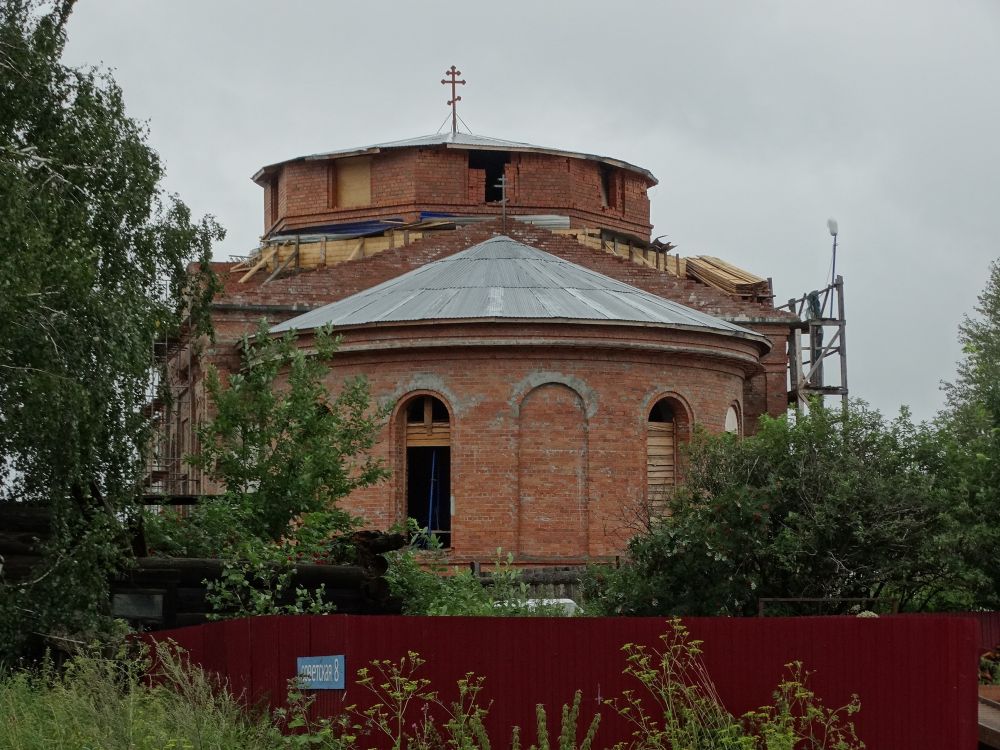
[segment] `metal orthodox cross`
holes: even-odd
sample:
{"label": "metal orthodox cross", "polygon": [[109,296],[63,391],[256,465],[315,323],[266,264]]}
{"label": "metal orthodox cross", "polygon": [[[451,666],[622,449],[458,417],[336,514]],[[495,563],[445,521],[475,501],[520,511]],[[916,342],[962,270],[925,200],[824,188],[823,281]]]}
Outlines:
{"label": "metal orthodox cross", "polygon": [[456,80],[461,75],[461,71],[457,70],[456,66],[452,65],[445,75],[451,79],[441,79],[442,84],[451,86],[451,99],[446,103],[452,107],[452,133],[457,134],[457,102],[461,101],[462,97],[456,95],[456,85],[466,85],[466,80]]}
{"label": "metal orthodox cross", "polygon": [[502,231],[506,234],[506,216],[507,194],[507,181],[505,176],[501,175],[498,180],[498,182],[494,185],[501,190],[501,200],[500,200],[502,211]]}

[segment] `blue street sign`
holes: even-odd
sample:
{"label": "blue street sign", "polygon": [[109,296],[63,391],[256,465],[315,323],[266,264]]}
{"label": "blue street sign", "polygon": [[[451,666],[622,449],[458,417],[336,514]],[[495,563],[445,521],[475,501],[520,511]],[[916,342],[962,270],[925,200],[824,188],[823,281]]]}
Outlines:
{"label": "blue street sign", "polygon": [[345,690],[345,655],[334,655],[332,656],[309,656],[297,658],[297,676],[302,688],[313,690]]}

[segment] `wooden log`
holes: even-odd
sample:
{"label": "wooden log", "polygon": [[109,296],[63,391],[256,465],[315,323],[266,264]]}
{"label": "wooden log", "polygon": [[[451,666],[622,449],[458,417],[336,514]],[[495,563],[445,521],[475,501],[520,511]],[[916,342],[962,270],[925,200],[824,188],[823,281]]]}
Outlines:
{"label": "wooden log", "polygon": [[2,502],[0,506],[0,529],[11,532],[32,532],[47,536],[50,529],[51,519],[51,512],[47,506],[16,502]]}
{"label": "wooden log", "polygon": [[19,531],[0,530],[0,555],[41,555],[44,542],[34,531]]}
{"label": "wooden log", "polygon": [[275,279],[298,255],[298,246],[296,246],[292,253],[285,258],[281,263],[277,265],[275,269],[263,283],[267,283]]}
{"label": "wooden log", "polygon": [[177,612],[174,616],[174,626],[178,628],[204,624],[209,621],[206,613],[182,612]]}
{"label": "wooden log", "polygon": [[37,576],[41,571],[40,567],[46,559],[39,555],[32,555],[4,554],[2,566],[2,581],[8,583],[22,582]]}
{"label": "wooden log", "polygon": [[[175,572],[177,585],[181,587],[196,587],[201,585],[202,581],[218,579],[222,574],[224,561],[217,559],[156,557],[138,558],[136,569],[137,573],[133,573],[133,580],[140,579],[143,573],[168,571]],[[366,576],[365,570],[357,566],[306,564],[296,564],[295,569],[295,581],[301,585],[307,586],[325,584],[329,587],[358,587]]]}

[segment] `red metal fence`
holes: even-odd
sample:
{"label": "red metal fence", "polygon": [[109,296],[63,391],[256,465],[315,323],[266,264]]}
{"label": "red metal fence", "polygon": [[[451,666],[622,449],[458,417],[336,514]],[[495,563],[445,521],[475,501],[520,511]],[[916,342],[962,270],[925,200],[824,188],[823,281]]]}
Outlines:
{"label": "red metal fence", "polygon": [[1000,612],[978,612],[967,615],[978,621],[980,628],[980,638],[979,643],[980,651],[983,652],[997,649],[1000,645]]}
{"label": "red metal fence", "polygon": [[[428,661],[421,671],[447,701],[455,696],[455,682],[469,671],[486,678],[483,700],[492,703],[488,724],[495,746],[506,745],[512,725],[522,726],[525,747],[534,741],[534,705],[544,703],[550,715],[550,731],[558,732],[559,706],[571,700],[575,689],[583,690],[582,726],[598,708],[603,715],[596,746],[605,748],[628,736],[625,724],[600,702],[638,684],[622,674],[624,660],[620,648],[626,642],[657,645],[668,624],[660,618],[554,618],[372,617],[335,615],[267,617],[228,621],[158,633],[156,638],[171,638],[188,651],[193,661],[226,677],[235,691],[279,703],[296,668],[296,657],[344,654],[349,677],[345,691],[320,691],[317,704],[322,713],[333,714],[351,704],[370,705],[370,696],[350,678],[375,658],[396,660],[414,650]],[[769,702],[788,662],[800,659],[813,674],[810,684],[828,707],[846,704],[853,692],[860,695],[862,710],[854,719],[860,738],[873,750],[973,750],[977,745],[977,651],[981,637],[979,623],[970,617],[889,617],[867,619],[842,617],[729,619],[685,618],[692,637],[704,641],[704,662],[727,708],[738,714]]]}

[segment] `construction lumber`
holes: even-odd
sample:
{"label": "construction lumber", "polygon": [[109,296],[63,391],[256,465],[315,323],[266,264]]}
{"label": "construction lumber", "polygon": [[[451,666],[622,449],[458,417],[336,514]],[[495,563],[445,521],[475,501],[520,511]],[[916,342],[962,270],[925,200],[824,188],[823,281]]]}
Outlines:
{"label": "construction lumber", "polygon": [[408,230],[401,236],[392,232],[379,236],[357,237],[335,240],[320,236],[314,239],[300,238],[297,249],[291,241],[284,240],[260,251],[255,260],[251,259],[252,267],[239,279],[239,283],[246,283],[264,268],[274,271],[281,273],[292,263],[301,270],[325,267],[381,253],[394,247],[400,247],[421,239],[425,232]]}
{"label": "construction lumber", "polygon": [[264,282],[266,284],[274,279],[294,260],[298,257],[299,249],[298,242],[291,253],[281,262]]}
{"label": "construction lumber", "polygon": [[271,261],[278,250],[277,245],[261,253],[257,262],[240,278],[239,283],[244,283]]}
{"label": "construction lumber", "polygon": [[702,255],[687,258],[687,275],[710,286],[732,295],[741,296],[765,296],[769,294],[769,286],[768,281],[713,256]]}

